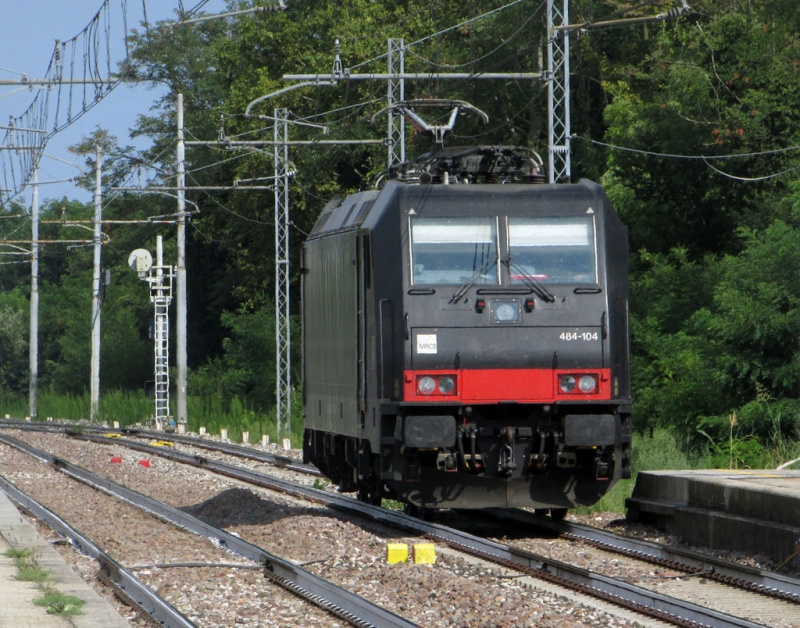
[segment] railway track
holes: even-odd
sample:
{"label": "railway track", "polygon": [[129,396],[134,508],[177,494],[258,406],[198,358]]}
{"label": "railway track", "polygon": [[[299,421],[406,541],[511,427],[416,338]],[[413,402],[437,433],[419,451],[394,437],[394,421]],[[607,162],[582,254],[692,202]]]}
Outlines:
{"label": "railway track", "polygon": [[766,596],[800,604],[800,581],[777,573],[717,558],[708,555],[645,540],[632,538],[582,524],[565,521],[556,521],[536,516],[532,513],[520,510],[498,510],[488,511],[500,521],[523,525],[552,532],[563,538],[581,542],[604,550],[683,572],[689,575],[699,576],[725,584],[760,593]]}
{"label": "railway track", "polygon": [[161,624],[170,628],[196,628],[196,624],[181,613],[162,597],[155,593],[143,583],[130,571],[126,569],[92,541],[52,511],[0,476],[0,488],[17,504],[47,525],[62,537],[68,540],[75,549],[97,561],[100,567],[100,578],[103,583],[112,588],[116,595],[126,601],[129,605],[137,607],[151,616]]}
{"label": "railway track", "polygon": [[[388,626],[400,628],[413,628],[416,624],[394,614],[285,560],[217,527],[210,525],[187,513],[121,485],[7,435],[0,433],[0,442],[26,453],[46,463],[71,478],[109,495],[129,503],[179,528],[186,530],[262,567],[266,578],[357,627]],[[82,536],[52,513],[37,503],[4,479],[1,486],[15,500],[48,523],[82,549],[88,549],[87,553],[101,561],[102,568],[117,589],[124,592],[165,626],[186,627],[197,625],[169,605],[166,601],[153,594],[145,595],[146,586],[137,584],[138,580],[91,541]]]}
{"label": "railway track", "polygon": [[[140,451],[196,466],[246,482],[324,503],[340,510],[368,518],[375,522],[424,535],[457,549],[578,591],[609,600],[679,625],[730,626],[756,626],[760,623],[735,618],[722,613],[660,595],[655,592],[607,577],[501,543],[494,543],[439,526],[409,518],[399,513],[365,505],[350,498],[296,485],[255,472],[198,456],[132,442],[125,442],[85,432],[81,437],[105,444],[115,443],[133,447]],[[251,458],[252,448],[227,445],[225,454]],[[517,524],[529,525],[538,522],[527,519],[526,513],[513,513]],[[564,529],[555,531],[561,534],[576,536],[581,530],[573,528],[571,532]],[[641,549],[631,549],[632,540],[627,540],[629,553],[641,553]],[[744,580],[740,577],[727,575],[733,583],[739,584]],[[138,431],[136,435],[152,439],[154,434]],[[783,588],[779,595],[790,600],[792,595]],[[196,440],[186,436],[183,442],[193,445]],[[761,574],[762,582],[757,588],[768,589]],[[203,441],[206,448],[217,448],[207,441]],[[608,539],[591,542],[610,544]],[[710,573],[707,563],[703,568],[706,575]],[[592,530],[582,530],[583,536]],[[661,561],[674,559],[660,557]],[[715,570],[723,569],[721,564]]]}
{"label": "railway track", "polygon": [[[533,513],[517,509],[492,509],[481,513],[489,513],[497,519],[516,525],[523,525],[529,529],[538,529],[557,534],[563,538],[582,542],[601,549],[693,575],[792,602],[800,602],[800,580],[765,570],[666,545],[629,537],[582,524],[540,517]],[[239,458],[254,460],[301,473],[316,476],[321,475],[314,466],[301,463],[287,456],[278,456],[249,447],[206,440],[190,436],[174,436],[169,439],[186,445],[224,453]],[[161,433],[147,430],[131,429],[119,433],[148,439],[161,438]],[[93,432],[102,434],[103,428],[93,428]]]}

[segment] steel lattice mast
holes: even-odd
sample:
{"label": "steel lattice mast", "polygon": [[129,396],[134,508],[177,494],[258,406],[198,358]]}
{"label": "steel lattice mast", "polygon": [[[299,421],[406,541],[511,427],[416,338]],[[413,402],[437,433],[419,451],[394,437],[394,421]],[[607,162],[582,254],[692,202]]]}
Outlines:
{"label": "steel lattice mast", "polygon": [[548,82],[548,157],[549,183],[569,182],[571,177],[570,131],[570,99],[569,31],[563,28],[569,25],[568,8],[568,0],[548,0],[547,14],[548,58],[547,76]]}
{"label": "steel lattice mast", "polygon": [[394,113],[391,108],[394,103],[405,100],[404,91],[404,79],[400,77],[405,73],[404,64],[404,41],[400,39],[388,39],[388,74],[392,77],[388,81],[387,99],[388,108],[388,169],[396,164],[405,162],[405,118],[400,114]]}
{"label": "steel lattice mast", "polygon": [[274,112],[274,145],[273,150],[275,185],[275,207],[274,212],[275,234],[275,306],[276,318],[275,322],[276,338],[276,399],[277,437],[281,436],[282,418],[287,417],[286,425],[290,426],[291,410],[290,340],[289,291],[289,171],[288,148],[288,108],[276,108]]}

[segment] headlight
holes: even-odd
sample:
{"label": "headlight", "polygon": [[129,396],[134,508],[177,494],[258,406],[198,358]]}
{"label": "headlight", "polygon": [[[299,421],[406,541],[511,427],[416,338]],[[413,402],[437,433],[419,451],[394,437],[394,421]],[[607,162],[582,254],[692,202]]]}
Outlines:
{"label": "headlight", "polygon": [[419,379],[417,387],[420,393],[428,395],[434,392],[436,387],[435,381],[431,376],[426,376]]}
{"label": "headlight", "polygon": [[576,385],[576,381],[574,377],[570,375],[566,375],[561,377],[559,381],[559,385],[562,391],[566,393],[570,393],[574,390]]}
{"label": "headlight", "polygon": [[439,380],[439,391],[444,394],[449,394],[454,390],[455,386],[455,382],[453,378],[449,376],[442,376]]}
{"label": "headlight", "polygon": [[577,395],[590,395],[597,394],[599,390],[600,375],[597,373],[584,373],[571,374],[567,373],[563,373],[558,376],[558,386],[560,394]]}
{"label": "headlight", "polygon": [[593,376],[589,375],[585,375],[580,378],[578,383],[578,387],[582,393],[593,393],[597,386],[597,381]]}
{"label": "headlight", "polygon": [[515,300],[507,301],[500,301],[498,300],[493,302],[494,322],[501,323],[511,323],[520,321],[519,303]]}

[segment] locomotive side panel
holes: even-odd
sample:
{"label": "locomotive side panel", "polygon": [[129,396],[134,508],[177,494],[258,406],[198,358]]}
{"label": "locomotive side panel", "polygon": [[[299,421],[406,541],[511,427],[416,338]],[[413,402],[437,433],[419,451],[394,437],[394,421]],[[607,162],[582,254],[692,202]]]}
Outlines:
{"label": "locomotive side panel", "polygon": [[358,436],[357,408],[359,396],[358,375],[359,348],[363,341],[358,338],[358,313],[357,240],[355,230],[315,239],[307,243],[304,257],[303,342],[305,355],[304,364],[305,429]]}
{"label": "locomotive side panel", "polygon": [[618,387],[617,396],[621,398],[629,398],[631,394],[628,372],[630,360],[629,341],[628,286],[628,265],[629,255],[627,229],[622,223],[606,199],[609,209],[606,220],[607,242],[606,250],[608,271],[608,287],[610,312],[609,321],[610,344],[613,361],[612,367],[619,375],[617,382]]}

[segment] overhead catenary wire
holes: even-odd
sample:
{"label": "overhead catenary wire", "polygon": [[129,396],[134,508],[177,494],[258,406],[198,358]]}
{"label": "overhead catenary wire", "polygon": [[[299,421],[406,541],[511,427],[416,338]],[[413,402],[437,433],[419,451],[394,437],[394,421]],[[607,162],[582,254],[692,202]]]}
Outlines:
{"label": "overhead catenary wire", "polygon": [[[426,36],[420,39],[405,45],[406,48],[420,44],[431,39],[462,27],[473,22],[483,19],[517,5],[527,0],[513,0],[512,2],[459,23]],[[347,71],[349,72],[369,64],[386,58],[389,53],[387,52],[349,67]]]}
{"label": "overhead catenary wire", "polygon": [[611,149],[664,158],[696,160],[721,160],[756,157],[785,153],[789,152],[800,151],[800,145],[763,151],[745,153],[722,155],[691,155],[664,153],[633,148],[612,144],[573,134],[570,138],[584,141]]}
{"label": "overhead catenary wire", "polygon": [[702,161],[708,168],[720,175],[741,182],[758,182],[773,179],[800,170],[800,166],[789,168],[778,172],[756,177],[744,177],[727,173],[711,164],[710,160],[727,160],[759,157],[800,151],[800,146],[795,146],[756,152],[721,155],[691,155],[664,153],[615,145],[576,135],[572,135],[570,139],[580,139],[596,145],[611,149],[654,157],[670,159]]}
{"label": "overhead catenary wire", "polygon": [[[122,74],[114,74],[114,68],[120,65],[131,71],[139,65],[132,61],[128,31],[130,13],[127,0],[105,0],[98,11],[80,33],[69,40],[57,42],[44,79],[29,79],[29,87],[40,86],[29,107],[20,116],[12,116],[10,125],[0,143],[0,174],[4,187],[11,191],[8,199],[0,198],[0,207],[4,207],[12,197],[24,190],[32,175],[34,161],[43,150],[49,139],[84,115],[122,82]],[[150,26],[147,16],[146,0],[141,1],[144,28],[143,39],[150,43]],[[180,1],[181,15],[177,24],[199,11],[210,0],[203,0],[186,13]],[[112,43],[120,39],[123,47],[118,59]]]}
{"label": "overhead catenary wire", "polygon": [[497,46],[491,51],[477,58],[461,64],[444,64],[433,61],[422,56],[410,49],[407,52],[430,66],[449,69],[455,69],[472,65],[481,61],[495,54],[497,51],[513,42],[517,37],[538,14],[546,5],[546,0],[539,5],[539,6],[521,26],[513,33],[506,38]]}

